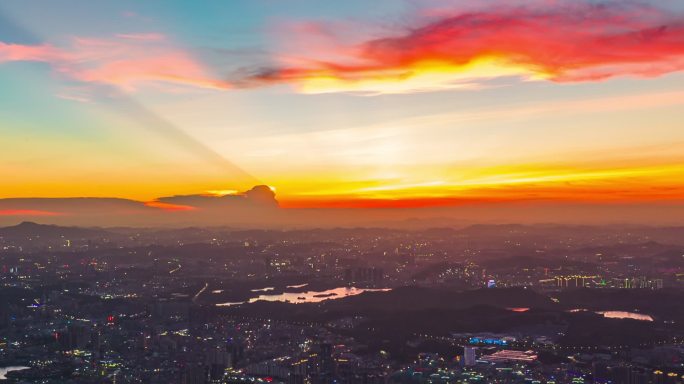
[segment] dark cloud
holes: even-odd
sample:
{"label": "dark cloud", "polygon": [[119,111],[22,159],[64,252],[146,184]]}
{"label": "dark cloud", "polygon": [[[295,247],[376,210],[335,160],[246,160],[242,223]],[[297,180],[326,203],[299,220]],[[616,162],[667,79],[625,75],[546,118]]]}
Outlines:
{"label": "dark cloud", "polygon": [[20,198],[0,199],[0,222],[7,224],[27,220],[35,220],[48,223],[79,225],[127,225],[142,226],[199,224],[208,225],[268,225],[280,215],[274,192],[268,186],[260,185],[242,193],[224,196],[192,195],[165,197],[149,202],[111,198]]}
{"label": "dark cloud", "polygon": [[275,193],[267,186],[263,185],[259,185],[243,193],[232,194],[220,196],[202,194],[190,195],[182,195],[158,198],[159,202],[177,205],[188,206],[200,209],[222,209],[226,208],[243,209],[251,209],[256,208],[260,209],[267,208],[278,208],[278,203],[275,197]]}

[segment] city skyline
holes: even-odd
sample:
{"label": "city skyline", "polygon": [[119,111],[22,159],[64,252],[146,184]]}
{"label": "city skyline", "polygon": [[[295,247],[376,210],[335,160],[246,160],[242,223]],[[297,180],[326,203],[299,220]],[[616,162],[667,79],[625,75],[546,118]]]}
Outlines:
{"label": "city skyline", "polygon": [[[609,210],[615,205],[684,207],[684,132],[681,128],[684,73],[684,8],[676,2],[507,1],[463,2],[406,1],[352,2],[319,8],[306,1],[210,3],[190,6],[176,2],[79,4],[77,11],[66,1],[41,5],[11,1],[0,6],[0,77],[6,86],[0,92],[4,150],[0,155],[4,179],[0,198],[122,198],[162,210],[184,209],[160,203],[162,196],[238,194],[260,184],[273,186],[281,209],[401,209],[472,206],[494,209],[501,203],[557,204],[556,209],[578,204]],[[20,206],[16,200],[0,202],[0,215],[7,219],[70,214],[67,207],[47,212],[28,199]]]}

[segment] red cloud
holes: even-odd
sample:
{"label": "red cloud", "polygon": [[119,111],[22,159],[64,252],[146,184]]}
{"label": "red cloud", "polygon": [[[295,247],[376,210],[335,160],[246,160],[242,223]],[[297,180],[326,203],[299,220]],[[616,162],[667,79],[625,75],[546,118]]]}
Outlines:
{"label": "red cloud", "polygon": [[[598,67],[614,66],[618,75],[620,65],[646,64],[642,72],[657,74],[674,69],[652,68],[653,63],[669,63],[674,59],[681,60],[684,53],[684,31],[682,20],[668,20],[667,15],[632,6],[598,6],[579,3],[571,6],[544,9],[532,8],[500,9],[456,15],[437,21],[402,36],[374,40],[365,44],[362,55],[371,61],[384,63],[389,66],[404,66],[425,59],[464,64],[478,57],[491,55],[504,57],[512,62],[529,66],[537,70],[550,73],[556,78],[572,78],[574,73]],[[632,66],[628,72],[636,71]]]}
{"label": "red cloud", "polygon": [[[419,27],[387,37],[367,40],[351,46],[343,44],[330,48],[347,57],[322,60],[313,53],[309,59],[282,56],[283,67],[265,69],[249,79],[245,84],[292,83],[306,86],[308,81],[317,80],[323,92],[327,86],[342,88],[357,83],[358,89],[364,90],[363,82],[370,82],[382,92],[382,83],[407,82],[427,74],[443,74],[418,83],[414,87],[440,87],[435,82],[479,83],[486,78],[514,75],[529,79],[545,79],[558,82],[591,81],[625,75],[656,76],[684,69],[684,19],[665,10],[627,3],[590,4],[586,2],[543,2],[530,6],[508,7],[504,5],[478,11],[446,13],[443,9],[430,21]],[[320,36],[316,29],[308,28],[299,40],[305,45],[308,40],[317,41],[330,35]],[[483,64],[486,68],[478,71]]]}

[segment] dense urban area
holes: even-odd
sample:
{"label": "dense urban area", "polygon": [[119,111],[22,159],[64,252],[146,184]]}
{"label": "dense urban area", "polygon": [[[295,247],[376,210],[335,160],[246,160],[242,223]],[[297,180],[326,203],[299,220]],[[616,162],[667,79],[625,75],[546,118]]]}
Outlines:
{"label": "dense urban area", "polygon": [[150,229],[58,227],[27,222],[0,229],[0,381],[19,383],[455,383],[684,383],[684,227],[517,225],[485,225],[414,230],[368,228],[271,231],[222,228]]}

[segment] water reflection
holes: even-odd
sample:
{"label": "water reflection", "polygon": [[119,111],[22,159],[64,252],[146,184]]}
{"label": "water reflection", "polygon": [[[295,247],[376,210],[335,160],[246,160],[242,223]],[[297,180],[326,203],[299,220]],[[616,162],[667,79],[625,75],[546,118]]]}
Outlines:
{"label": "water reflection", "polygon": [[[322,291],[290,292],[286,292],[279,294],[262,294],[256,297],[251,298],[246,302],[253,303],[257,301],[268,301],[275,302],[275,301],[291,303],[315,303],[327,300],[333,300],[360,294],[364,292],[381,292],[390,291],[391,288],[374,289],[350,287],[340,287]],[[216,306],[231,306],[243,304],[245,302],[228,302],[216,304]]]}
{"label": "water reflection", "polygon": [[286,286],[286,288],[302,288],[309,285],[308,283],[302,283],[304,284],[290,285]]}
{"label": "water reflection", "polygon": [[244,302],[226,302],[224,303],[219,303],[215,305],[217,306],[234,306],[244,304]]}
{"label": "water reflection", "polygon": [[251,292],[266,292],[275,290],[275,287],[264,287],[266,288],[251,289]]}
{"label": "water reflection", "polygon": [[622,311],[600,311],[596,314],[601,314],[607,318],[626,319],[630,319],[644,321],[655,321],[650,315],[632,312]]}
{"label": "water reflection", "polygon": [[323,291],[290,292],[285,292],[281,294],[271,295],[259,295],[258,297],[250,299],[249,302],[252,303],[260,300],[269,301],[277,301],[295,303],[311,303],[320,302],[329,299],[337,299],[360,294],[364,292],[373,292],[378,291],[382,292],[392,290],[390,289],[367,289],[352,287],[340,287]]}
{"label": "water reflection", "polygon": [[526,312],[530,310],[530,308],[526,307],[510,307],[506,309],[513,312]]}

